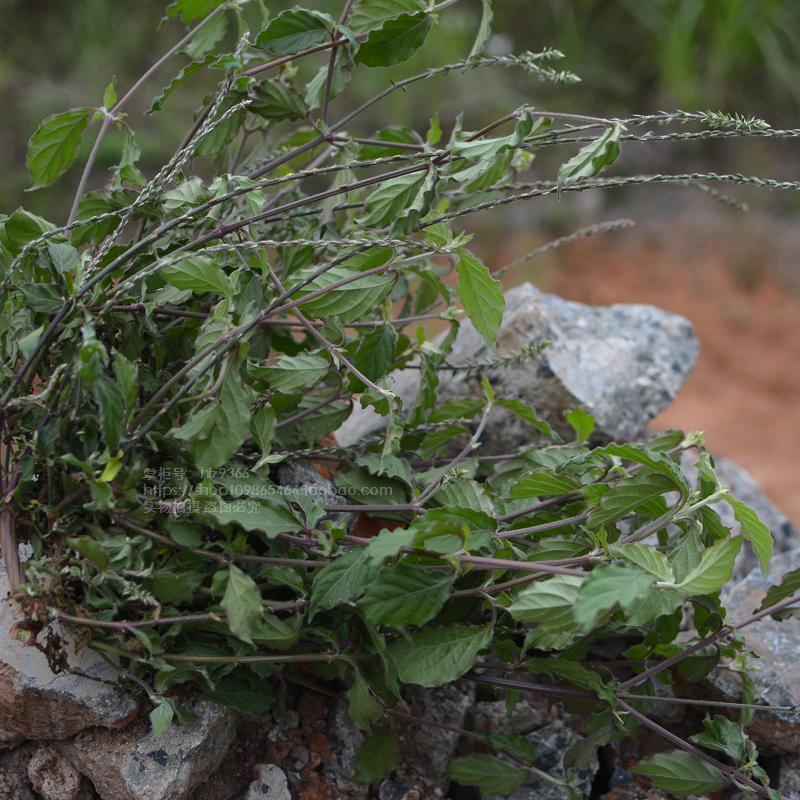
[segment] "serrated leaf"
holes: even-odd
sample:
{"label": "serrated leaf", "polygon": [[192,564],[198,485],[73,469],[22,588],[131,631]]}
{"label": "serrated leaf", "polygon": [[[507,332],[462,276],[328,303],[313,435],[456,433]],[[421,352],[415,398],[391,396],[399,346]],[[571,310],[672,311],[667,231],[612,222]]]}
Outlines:
{"label": "serrated leaf", "polygon": [[281,533],[298,533],[303,527],[302,523],[286,508],[277,501],[262,497],[253,497],[245,500],[227,501],[216,499],[207,499],[204,503],[200,495],[201,509],[199,513],[212,517],[220,527],[236,523],[247,531],[258,531],[264,533],[269,540]]}
{"label": "serrated leaf", "polygon": [[188,258],[176,264],[163,267],[160,271],[161,276],[170,284],[182,290],[191,290],[199,293],[210,292],[232,298],[232,288],[228,277],[217,264],[205,257],[198,256],[196,257]]}
{"label": "serrated leaf", "polygon": [[769,529],[758,517],[757,513],[744,503],[733,498],[726,494],[723,499],[732,507],[735,517],[741,526],[743,536],[751,542],[755,553],[759,561],[762,575],[766,582],[769,571],[769,564],[772,556],[773,548],[772,537]]}
{"label": "serrated leaf", "polygon": [[420,171],[398,176],[382,184],[373,192],[369,195],[364,204],[366,215],[357,220],[358,224],[367,227],[383,227],[394,221],[407,208],[413,203],[422,189],[426,172]]}
{"label": "serrated leaf", "polygon": [[348,715],[360,730],[369,730],[372,723],[381,717],[383,713],[383,708],[372,693],[369,685],[358,666],[354,666],[352,671],[354,676],[354,682],[345,695],[348,705]]}
{"label": "serrated leaf", "polygon": [[540,419],[533,408],[529,406],[521,400],[517,399],[500,398],[494,401],[495,405],[508,409],[535,427],[545,436],[553,436],[557,441],[561,441],[553,433],[549,424],[544,420]]}
{"label": "serrated leaf", "polygon": [[348,21],[350,28],[356,33],[361,33],[380,26],[387,20],[394,18],[402,14],[412,14],[425,9],[425,5],[419,0],[360,0],[354,7]]}
{"label": "serrated leaf", "polygon": [[54,268],[61,275],[71,272],[75,267],[78,261],[79,255],[77,249],[68,243],[61,243],[47,242],[47,250]]}
{"label": "serrated leaf", "polygon": [[596,530],[607,524],[615,522],[633,512],[641,505],[663,494],[674,490],[674,482],[666,476],[659,474],[639,474],[622,480],[603,496],[598,507],[590,516],[587,522],[589,528]]}
{"label": "serrated leaf", "polygon": [[229,577],[221,605],[227,613],[227,619],[230,630],[236,636],[249,644],[254,644],[251,635],[251,631],[261,617],[263,610],[260,592],[253,579],[232,563],[229,567]]}
{"label": "serrated leaf", "polygon": [[150,712],[149,717],[153,732],[156,737],[156,743],[158,744],[162,736],[169,728],[173,720],[174,712],[170,703],[166,701],[162,701]]}
{"label": "serrated leaf", "polygon": [[492,350],[495,350],[496,337],[501,325],[505,303],[501,283],[490,275],[489,271],[476,257],[466,250],[458,250],[459,262],[457,267],[458,279],[456,288],[467,316]]}
{"label": "serrated leaf", "polygon": [[288,395],[302,393],[318,383],[331,368],[330,358],[320,352],[309,353],[302,352],[295,356],[280,355],[274,365],[269,367],[264,367],[251,363],[248,368],[249,372],[255,377],[265,382],[271,389]]}
{"label": "serrated leaf", "polygon": [[389,774],[397,766],[399,755],[399,748],[397,740],[391,727],[385,726],[379,728],[363,742],[355,761],[354,768],[353,780],[360,783],[369,784]]}
{"label": "serrated leaf", "polygon": [[601,136],[580,150],[578,154],[560,167],[557,182],[559,191],[565,186],[599,174],[605,166],[612,164],[620,153],[619,139],[622,127],[619,123],[615,123],[609,126]]}
{"label": "serrated leaf", "polygon": [[563,631],[574,627],[575,619],[571,613],[582,583],[585,579],[566,575],[555,575],[546,581],[538,581],[520,593],[508,609],[513,618],[525,622],[539,622],[543,629],[552,632]]}
{"label": "serrated leaf", "polygon": [[139,391],[138,374],[138,366],[129,361],[122,353],[116,352],[114,355],[113,369],[123,393],[126,411],[126,416],[128,419],[135,409],[137,404]]}
{"label": "serrated leaf", "polygon": [[686,601],[686,596],[676,591],[668,590],[661,590],[652,592],[629,605],[626,611],[626,622],[632,627],[639,627],[650,624],[665,615],[670,615]]}
{"label": "serrated leaf", "polygon": [[78,154],[83,133],[88,125],[89,115],[93,109],[87,108],[77,108],[69,111],[46,118],[30,139],[27,157],[27,164],[32,180],[32,189],[37,189],[48,185],[57,179],[72,163]]}
{"label": "serrated leaf", "polygon": [[181,70],[168,86],[164,88],[161,95],[154,99],[150,109],[146,112],[150,114],[161,111],[165,100],[191,76],[205,67],[219,62],[219,56],[208,54],[201,60],[194,61]]}
{"label": "serrated leaf", "polygon": [[568,780],[575,776],[578,772],[587,767],[597,756],[598,748],[608,743],[613,732],[610,725],[599,725],[584,739],[579,740],[568,749],[564,755],[563,764]]}
{"label": "serrated leaf", "polygon": [[[212,20],[203,26],[195,35],[190,43],[183,52],[193,60],[201,57],[215,46],[224,36],[228,28],[228,15],[224,13],[218,15]],[[208,2],[215,2],[218,4],[226,0],[208,0]]]}
{"label": "serrated leaf", "polygon": [[735,560],[742,543],[742,537],[733,537],[728,539],[716,541],[714,545],[703,552],[700,564],[688,573],[685,577],[675,588],[680,591],[687,594],[711,594],[719,590],[731,578]]}
{"label": "serrated leaf", "polygon": [[[400,126],[391,126],[374,133],[368,138],[376,142],[386,142],[385,146],[374,143],[361,145],[358,154],[359,160],[370,160],[395,155],[409,153],[409,148],[401,145],[410,145],[416,148],[423,143],[420,137],[412,128]],[[361,3],[356,8],[360,7]]]}
{"label": "serrated leaf", "polygon": [[457,679],[473,666],[479,650],[488,646],[492,637],[492,624],[482,628],[477,628],[455,625],[451,627],[427,628],[413,633],[389,646],[386,654],[396,666],[399,680],[405,683],[412,683],[427,687],[435,687]]}
{"label": "serrated leaf", "polygon": [[176,15],[181,14],[183,21],[187,25],[194,20],[201,20],[208,16],[215,9],[227,0],[177,0],[167,8],[167,18],[172,20]]}
{"label": "serrated leaf", "polygon": [[98,406],[100,414],[100,423],[103,439],[111,451],[116,450],[120,442],[124,437],[124,432],[122,426],[124,415],[124,401],[118,385],[103,374],[91,384],[91,391],[94,399]]}
{"label": "serrated leaf", "polygon": [[565,412],[565,416],[567,421],[576,433],[576,444],[583,444],[589,437],[595,429],[595,419],[583,409],[576,408]]}
{"label": "serrated leaf", "polygon": [[559,475],[554,470],[542,468],[523,475],[517,482],[512,485],[508,491],[508,497],[522,499],[532,497],[568,494],[581,488],[580,480],[570,475]]}
{"label": "serrated leaf", "polygon": [[353,365],[370,380],[375,381],[387,373],[393,365],[397,340],[397,333],[393,325],[383,325],[363,336],[358,351],[353,359]]}
{"label": "serrated leaf", "polygon": [[275,121],[302,119],[308,114],[308,110],[302,97],[294,88],[278,80],[262,81],[253,91],[251,95],[251,102],[248,108],[250,112],[267,119]]}
{"label": "serrated leaf", "polygon": [[380,29],[371,31],[368,37],[358,50],[355,58],[356,64],[363,64],[368,67],[384,67],[398,64],[411,58],[425,40],[432,26],[432,17],[421,12],[413,14],[404,13],[383,23]]}
{"label": "serrated leaf", "polygon": [[169,436],[185,441],[194,441],[206,439],[214,428],[221,413],[218,403],[214,402],[205,407],[194,411],[182,426],[169,430]]}
{"label": "serrated leaf", "polygon": [[452,419],[471,419],[484,409],[485,403],[482,399],[463,397],[465,398],[451,398],[436,406],[431,412],[428,418],[428,422],[432,423],[436,423]]}
{"label": "serrated leaf", "polygon": [[272,439],[275,431],[276,419],[274,410],[269,406],[263,406],[252,414],[250,422],[250,430],[261,451],[262,455],[266,455],[269,453]]}
{"label": "serrated leaf", "polygon": [[800,591],[800,568],[783,574],[780,584],[774,584],[770,586],[758,610],[761,611],[771,607],[794,594]]}
{"label": "serrated leaf", "polygon": [[401,564],[384,568],[368,587],[364,596],[358,603],[368,620],[376,624],[386,624],[400,631],[411,625],[421,627],[433,618],[439,611],[448,597],[453,583],[453,576],[440,571],[428,572],[418,566]]}
{"label": "serrated leaf", "polygon": [[524,768],[504,762],[487,754],[477,754],[458,758],[452,762],[449,769],[451,777],[460,783],[479,787],[485,795],[508,794],[521,786],[527,781],[528,773]]}
{"label": "serrated leaf", "polygon": [[646,758],[630,768],[631,772],[649,777],[654,786],[680,796],[693,795],[702,796],[725,786],[727,782],[720,772],[694,754],[676,750]]}
{"label": "serrated leaf", "polygon": [[665,555],[651,546],[637,543],[620,546],[611,545],[611,554],[635,564],[645,571],[655,576],[661,581],[670,582],[674,579],[673,570]]}
{"label": "serrated leaf", "polygon": [[369,559],[366,549],[354,549],[338,558],[330,564],[317,572],[314,579],[309,610],[309,620],[320,608],[327,609],[359,598],[373,581],[381,570],[381,565],[372,563]]}
{"label": "serrated leaf", "polygon": [[55,230],[55,225],[19,207],[5,222],[4,230],[5,236],[10,244],[17,249],[21,249],[30,242],[39,238],[42,234]]}
{"label": "serrated leaf", "polygon": [[494,517],[496,512],[493,503],[481,484],[472,479],[455,479],[450,481],[434,495],[435,500],[445,506],[450,505],[485,513],[488,517]]}
{"label": "serrated leaf", "polygon": [[259,49],[265,49],[279,55],[291,55],[324,42],[333,26],[333,20],[330,15],[297,7],[280,13],[257,37],[254,46]]}
{"label": "serrated leaf", "polygon": [[652,577],[636,569],[615,563],[598,565],[586,578],[581,585],[573,610],[575,619],[581,626],[584,631],[589,631],[601,620],[617,608],[625,610],[638,600],[646,596],[650,591],[654,581]]}

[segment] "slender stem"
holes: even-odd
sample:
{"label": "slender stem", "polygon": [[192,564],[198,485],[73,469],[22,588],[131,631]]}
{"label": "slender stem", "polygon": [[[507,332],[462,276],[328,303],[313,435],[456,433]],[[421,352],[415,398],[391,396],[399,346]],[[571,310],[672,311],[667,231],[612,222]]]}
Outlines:
{"label": "slender stem", "polygon": [[146,81],[156,71],[171,57],[191,41],[199,30],[212,20],[215,16],[228,8],[227,3],[216,9],[200,22],[184,37],[147,70],[128,92],[105,114],[102,125],[84,169],[68,220],[67,225],[71,225],[74,221],[88,178],[96,158],[101,143],[114,116],[125,106],[130,99]]}
{"label": "slender stem", "polygon": [[573,517],[557,520],[530,527],[507,531],[495,535],[499,538],[510,538],[527,534],[543,532],[549,530],[555,529],[587,519],[591,512],[586,512]]}
{"label": "slender stem", "polygon": [[[539,571],[545,573],[559,574],[577,577],[585,577],[585,572],[552,565],[542,562],[529,562],[465,555],[457,555],[458,560],[463,563],[472,564],[483,569],[499,569],[520,570]],[[443,557],[433,552],[421,551],[428,557]],[[418,551],[409,549],[410,552],[417,553]]]}
{"label": "slender stem", "polygon": [[282,428],[295,423],[323,408],[341,398],[341,395],[337,393],[313,406],[290,417],[276,424],[275,429],[278,430]]}

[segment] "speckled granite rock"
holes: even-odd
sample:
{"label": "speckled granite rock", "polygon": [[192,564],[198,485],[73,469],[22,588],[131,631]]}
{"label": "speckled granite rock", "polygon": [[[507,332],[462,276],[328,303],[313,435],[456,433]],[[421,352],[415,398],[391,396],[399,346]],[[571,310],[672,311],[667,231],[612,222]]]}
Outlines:
{"label": "speckled granite rock", "polygon": [[[551,342],[539,358],[485,373],[498,396],[522,400],[531,405],[560,432],[570,436],[563,414],[566,409],[579,405],[594,414],[598,432],[612,438],[633,439],[643,436],[648,422],[671,403],[695,363],[700,347],[688,319],[652,306],[618,304],[607,307],[588,306],[543,293],[527,282],[507,292],[503,324],[497,339],[497,356],[547,340]],[[538,437],[534,428],[503,408],[494,410],[483,437],[485,454],[505,453]],[[453,364],[491,359],[493,355],[469,320],[464,321],[448,361]],[[336,435],[339,442],[347,445],[384,427],[386,421],[369,409],[356,409]],[[484,396],[479,376],[440,371],[439,400],[461,395]],[[408,408],[412,402],[419,384],[418,371],[410,370],[397,376],[397,392]]]}
{"label": "speckled granite rock", "polygon": [[208,778],[219,765],[235,735],[237,714],[234,710],[205,698],[197,697],[184,702],[187,708],[198,716],[198,720],[188,728],[175,721],[158,742],[149,724],[138,721],[121,730],[89,729],[70,739],[51,743],[77,771],[90,779],[103,800],[183,800],[197,786]]}

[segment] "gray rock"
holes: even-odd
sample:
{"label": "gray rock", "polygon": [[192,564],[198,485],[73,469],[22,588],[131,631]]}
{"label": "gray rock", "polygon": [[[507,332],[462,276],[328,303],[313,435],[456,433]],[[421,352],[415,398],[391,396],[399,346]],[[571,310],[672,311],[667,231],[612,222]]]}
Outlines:
{"label": "gray rock", "polygon": [[[292,459],[279,463],[277,470],[277,482],[287,490],[288,499],[303,503],[304,501],[299,495],[305,494],[310,495],[312,504],[315,499],[326,505],[347,505],[347,498],[339,494],[332,482],[318,473],[312,464],[303,459]],[[337,526],[346,522],[350,514],[331,512],[321,517],[321,520],[330,520]]]}
{"label": "gray rock", "polygon": [[[647,423],[670,404],[693,367],[700,348],[688,319],[652,306],[618,304],[607,307],[588,306],[543,293],[527,282],[507,292],[503,323],[497,339],[497,357],[546,340],[551,342],[539,358],[485,373],[498,396],[522,400],[535,408],[556,430],[569,436],[572,430],[565,424],[564,411],[577,405],[584,408],[595,416],[598,433],[614,439],[634,439],[643,437]],[[484,453],[491,454],[504,453],[541,438],[533,428],[511,412],[498,408],[493,412],[484,435]],[[448,362],[454,364],[491,359],[495,357],[471,323],[465,319]],[[344,446],[385,428],[385,419],[368,410],[356,408],[345,424],[336,433],[337,440]],[[440,370],[439,400],[464,395],[483,397],[480,376]],[[412,403],[419,384],[419,371],[409,370],[396,376],[396,390],[407,408]]]}
{"label": "gray rock", "polygon": [[379,800],[419,800],[420,792],[418,787],[408,781],[398,782],[390,779],[386,779],[379,785],[378,796]]}
{"label": "gray rock", "polygon": [[77,654],[69,636],[59,624],[51,623],[38,637],[40,642],[54,644],[60,640],[63,644],[67,663],[82,675],[53,671],[43,650],[14,638],[11,629],[19,622],[17,606],[9,599],[9,587],[4,565],[0,558],[0,721],[3,731],[2,741],[7,741],[11,733],[30,739],[63,739],[91,726],[120,727],[130,722],[138,712],[137,703],[129,693],[112,685],[118,678],[117,673],[94,652],[86,648]]}
{"label": "gray rock", "polygon": [[[560,719],[555,721],[544,727],[536,730],[526,736],[537,756],[536,767],[557,780],[564,780],[563,756],[572,743],[573,734]],[[566,793],[561,787],[533,774],[526,783],[506,796],[506,800],[564,800]],[[588,800],[591,790],[592,779],[600,766],[595,759],[585,770],[581,771],[571,784],[583,800]],[[492,795],[489,800],[503,800],[503,795]]]}
{"label": "gray rock", "polygon": [[[412,685],[404,689],[404,697],[414,715],[459,728],[465,728],[468,715],[475,702],[475,684],[465,681],[458,681],[431,689]],[[440,781],[454,756],[460,735],[454,732],[430,726],[410,723],[405,738],[409,752],[405,754],[406,759],[413,759],[416,769],[430,780]]]}
{"label": "gray rock", "polygon": [[28,776],[35,791],[42,796],[43,800],[90,800],[96,796],[93,788],[88,779],[78,773],[72,766],[57,750],[46,744],[41,743],[28,764]]}
{"label": "gray rock", "polygon": [[[760,658],[754,662],[760,669],[750,674],[755,686],[755,704],[775,706],[797,706],[800,702],[800,620],[793,617],[779,622],[767,617],[742,629],[748,649],[753,650]],[[724,602],[729,618],[736,623],[753,614],[760,605],[769,585],[780,583],[782,575],[789,571],[800,568],[800,549],[773,557],[770,568],[768,584],[764,582],[759,569],[753,570],[745,579],[734,585]],[[766,711],[756,711],[747,731],[762,754],[791,754],[800,751],[800,719],[791,711]],[[687,692],[703,699],[721,699],[727,702],[741,702],[742,683],[738,674],[726,669],[716,669],[702,682],[686,685]]]}
{"label": "gray rock", "polygon": [[340,791],[359,796],[366,796],[370,786],[352,781],[355,763],[359,750],[365,737],[352,720],[347,715],[345,702],[339,701],[334,708],[332,715],[328,718],[328,739],[331,745],[331,754],[325,770],[325,779],[330,782]]}
{"label": "gray rock", "polygon": [[28,742],[0,757],[0,800],[36,800],[30,788],[30,779],[28,775],[28,767],[32,757],[37,748],[36,742]]}
{"label": "gray rock", "polygon": [[205,698],[193,698],[185,702],[186,707],[198,716],[198,720],[188,728],[175,721],[158,742],[150,726],[140,721],[121,730],[88,729],[70,739],[52,743],[77,771],[89,777],[103,800],[181,800],[216,770],[235,736],[237,715],[234,710]]}
{"label": "gray rock", "polygon": [[259,769],[259,777],[251,783],[244,800],[292,800],[287,783],[287,777],[280,768],[271,764],[260,764]]}
{"label": "gray rock", "polygon": [[0,728],[0,752],[13,748],[25,741],[25,737],[20,734],[11,731],[7,731]]}
{"label": "gray rock", "polygon": [[472,727],[476,732],[484,735],[489,733],[500,734],[513,733],[527,734],[535,729],[543,727],[558,718],[558,711],[555,705],[548,709],[546,700],[533,701],[521,700],[517,703],[512,713],[509,716],[504,699],[496,701],[481,701],[476,703],[473,710],[473,722]]}
{"label": "gray rock", "polygon": [[800,800],[800,755],[794,754],[786,756],[781,759],[779,784],[777,787],[785,800]]}

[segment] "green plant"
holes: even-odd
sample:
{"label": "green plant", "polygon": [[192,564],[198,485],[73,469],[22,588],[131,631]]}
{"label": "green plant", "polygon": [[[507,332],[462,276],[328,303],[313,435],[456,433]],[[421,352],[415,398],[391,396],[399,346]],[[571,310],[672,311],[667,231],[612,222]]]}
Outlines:
{"label": "green plant", "polygon": [[[493,348],[505,305],[500,284],[467,248],[470,237],[453,231],[450,222],[478,210],[555,193],[648,182],[720,180],[796,190],[799,184],[718,175],[595,177],[617,158],[621,140],[661,138],[622,133],[642,124],[678,122],[705,126],[683,136],[780,135],[761,122],[711,114],[664,114],[621,121],[520,109],[473,133],[458,119],[445,139],[435,115],[426,134],[389,124],[377,133],[358,130],[359,112],[389,94],[444,75],[498,67],[519,69],[538,79],[573,80],[546,65],[558,52],[483,57],[492,15],[488,0],[477,40],[468,58],[392,83],[377,98],[341,118],[334,113],[336,97],[362,69],[388,67],[411,58],[455,0],[347,0],[339,18],[295,7],[246,31],[245,0],[177,0],[167,16],[199,21],[179,45],[195,59],[153,104],[158,109],[193,71],[215,68],[223,76],[172,159],[149,181],[136,166],[139,148],[121,110],[136,87],[119,101],[112,81],[101,108],[74,109],[47,119],[31,139],[28,162],[35,188],[48,185],[69,167],[89,122],[101,123],[95,149],[112,124],[127,135],[122,157],[106,189],[83,194],[90,156],[69,222],[61,228],[20,208],[2,221],[2,498],[0,541],[13,595],[25,613],[16,635],[32,642],[49,620],[58,619],[86,646],[112,658],[124,679],[148,696],[155,730],[192,718],[168,690],[193,680],[211,697],[256,714],[272,703],[271,674],[298,681],[295,665],[342,679],[351,717],[365,731],[373,728],[357,764],[359,780],[376,780],[396,759],[391,706],[404,683],[437,686],[464,676],[518,696],[533,685],[479,674],[478,654],[492,654],[510,676],[525,670],[550,679],[536,690],[597,706],[588,737],[567,753],[568,773],[580,768],[600,745],[644,724],[666,733],[645,716],[655,676],[668,681],[670,668],[696,680],[726,657],[751,688],[740,627],[795,603],[792,579],[769,595],[769,606],[748,620],[728,622],[718,597],[745,537],[766,571],[772,548],[769,530],[719,482],[699,434],[668,431],[649,442],[587,447],[594,423],[581,409],[567,414],[576,438],[566,444],[520,399],[496,397],[485,380],[485,398],[437,401],[438,378],[459,325],[458,304]],[[717,716],[697,741],[735,755],[736,767],[721,763],[686,743],[637,767],[673,793],[704,793],[729,782],[775,798],[742,727]],[[509,792],[536,769],[530,746],[517,736],[481,739],[504,757],[466,756],[452,765],[453,776],[493,792]],[[274,485],[274,465],[300,454],[342,465],[336,481],[357,503],[343,506]],[[503,458],[481,458],[477,445],[489,415],[499,405],[527,420],[544,438]],[[348,449],[318,443],[344,421],[356,401],[387,417],[387,435]],[[517,181],[538,148],[581,142],[553,180]],[[587,657],[589,641],[622,635],[639,638],[626,654],[626,680]],[[404,523],[369,540],[354,536],[336,512],[370,513]],[[410,366],[421,369],[421,388],[411,408],[401,410],[389,372]],[[434,317],[449,323],[451,332],[437,345],[403,329]],[[680,453],[700,449],[700,482],[692,487],[680,467]],[[744,534],[733,538],[711,506],[730,502]],[[230,21],[241,27],[234,52],[212,53]],[[685,604],[693,608],[694,639],[675,643]],[[34,557],[23,566],[16,552],[19,538],[32,543]],[[304,89],[296,79],[305,60],[317,58]],[[205,182],[192,168],[205,157],[215,176]],[[439,456],[453,439],[462,443],[457,456]],[[536,347],[500,360],[534,358]]]}

